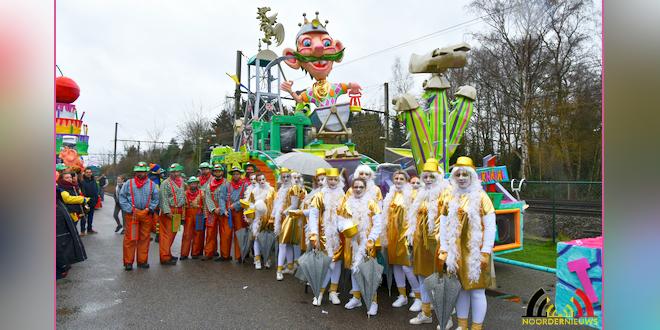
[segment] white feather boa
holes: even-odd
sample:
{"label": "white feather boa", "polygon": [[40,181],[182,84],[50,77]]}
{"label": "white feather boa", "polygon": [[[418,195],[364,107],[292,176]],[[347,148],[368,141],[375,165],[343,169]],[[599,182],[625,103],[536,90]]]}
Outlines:
{"label": "white feather boa", "polygon": [[365,195],[360,198],[356,198],[355,196],[351,196],[346,202],[347,207],[350,211],[353,219],[347,219],[355,224],[357,221],[358,230],[358,234],[351,239],[351,250],[352,261],[351,268],[354,274],[358,271],[358,267],[362,262],[366,256],[366,246],[368,238],[368,229],[372,222],[370,215],[369,204],[369,200]]}
{"label": "white feather boa", "polygon": [[282,213],[284,204],[289,190],[292,186],[291,182],[284,184],[278,189],[277,194],[275,200],[273,204],[273,209],[271,215],[274,219],[275,224],[274,225],[274,231],[275,235],[279,235],[281,228]]}
{"label": "white feather boa", "polygon": [[254,205],[255,209],[255,216],[252,222],[251,229],[254,237],[256,237],[260,231],[261,228],[262,218],[267,212],[267,207],[264,200],[268,197],[268,192],[272,189],[270,184],[266,183],[263,187],[260,185],[255,186],[251,191],[255,201]]}
{"label": "white feather boa", "polygon": [[[475,170],[469,167],[459,167],[452,170],[451,184],[452,182],[451,199],[448,205],[447,226],[442,230],[446,230],[447,244],[447,258],[446,263],[449,272],[456,273],[458,270],[458,262],[459,258],[467,258],[468,270],[468,278],[470,282],[477,282],[481,274],[481,247],[483,240],[483,229],[481,215],[481,201],[483,190]],[[469,256],[461,256],[457,242],[458,236],[460,235],[458,213],[462,196],[467,196],[468,202],[466,210],[462,210],[468,215],[468,226],[471,235],[468,244]],[[467,169],[471,176],[471,182],[470,186],[464,189],[460,189],[453,178],[453,173],[459,169]]]}
{"label": "white feather boa", "polygon": [[338,185],[336,188],[332,189],[328,187],[324,187],[321,191],[323,194],[323,205],[324,207],[323,216],[321,220],[323,225],[323,234],[326,238],[326,252],[328,256],[332,257],[334,253],[339,247],[340,244],[339,235],[337,228],[336,212],[344,193],[342,188]]}
{"label": "white feather boa", "polygon": [[[396,192],[401,191],[403,195],[404,205],[409,205],[411,201],[412,189],[411,185],[408,183],[404,183],[399,189],[394,185],[391,186],[388,192],[383,201],[382,206],[382,210],[383,228],[386,229],[389,221],[389,209],[393,199]],[[387,234],[387,230],[382,230],[380,240],[383,247],[388,245]]]}
{"label": "white feather boa", "polygon": [[418,189],[416,197],[407,215],[408,227],[406,234],[408,240],[412,245],[414,232],[417,230],[417,214],[419,209],[422,205],[422,203],[426,202],[427,210],[427,220],[428,228],[427,228],[429,235],[433,235],[435,227],[435,220],[438,215],[438,200],[442,192],[448,184],[442,180],[436,172],[435,174],[436,182],[430,185],[426,185]]}

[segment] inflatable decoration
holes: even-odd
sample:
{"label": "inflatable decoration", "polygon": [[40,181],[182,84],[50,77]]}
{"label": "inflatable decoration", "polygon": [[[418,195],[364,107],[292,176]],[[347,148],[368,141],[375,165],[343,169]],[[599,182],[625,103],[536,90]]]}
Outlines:
{"label": "inflatable decoration", "polygon": [[68,147],[63,147],[58,156],[62,159],[63,163],[69,168],[77,172],[81,171],[85,168],[84,164],[77,151]]}
{"label": "inflatable decoration", "polygon": [[459,68],[464,66],[467,60],[467,53],[470,49],[469,45],[463,43],[457,45],[436,49],[424,55],[412,54],[408,68],[411,73],[431,73],[431,78],[425,81],[423,85],[425,91],[422,97],[425,106],[420,106],[413,95],[404,94],[392,100],[403,121],[405,121],[406,129],[410,137],[410,144],[417,171],[421,174],[421,168],[428,158],[438,159],[446,173],[448,169],[448,162],[458,145],[473,112],[473,103],[476,98],[476,89],[471,86],[462,86],[454,93],[455,99],[451,102],[446,94],[451,85],[443,73],[450,68]]}
{"label": "inflatable decoration", "polygon": [[301,28],[296,37],[296,49],[284,48],[283,53],[287,58],[284,62],[290,67],[296,70],[300,69],[309,74],[315,81],[311,88],[307,88],[301,92],[294,92],[292,89],[293,81],[287,81],[281,84],[281,89],[289,94],[299,104],[314,104],[317,108],[336,104],[338,97],[349,92],[359,98],[361,87],[355,82],[343,83],[330,83],[327,78],[331,71],[335,62],[341,62],[344,51],[343,44],[338,40],[331,37],[326,28],[328,21],[322,24],[316,11],[316,17],[310,22],[303,13],[304,23],[298,24]]}
{"label": "inflatable decoration", "polygon": [[69,104],[76,101],[80,94],[80,89],[76,82],[70,78],[64,76],[60,76],[55,79],[56,89],[56,102],[61,103],[65,103]]}

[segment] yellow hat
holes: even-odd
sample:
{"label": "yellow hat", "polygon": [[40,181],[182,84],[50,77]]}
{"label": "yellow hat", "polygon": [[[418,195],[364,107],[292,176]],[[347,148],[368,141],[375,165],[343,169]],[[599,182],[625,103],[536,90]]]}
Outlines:
{"label": "yellow hat", "polygon": [[339,177],[339,169],[337,168],[328,168],[330,169],[326,169],[326,176],[329,177]]}
{"label": "yellow hat", "polygon": [[250,206],[250,204],[248,200],[243,199],[239,199],[240,204],[243,209],[248,209]]}
{"label": "yellow hat", "polygon": [[423,171],[426,172],[438,172],[438,161],[434,158],[429,158],[423,166]]}
{"label": "yellow hat", "polygon": [[317,167],[316,172],[315,176],[319,177],[317,176],[321,175],[326,175],[326,170],[323,168],[318,168]]}
{"label": "yellow hat", "polygon": [[247,209],[249,210],[246,210],[242,213],[249,219],[254,219],[255,211],[254,209]]}
{"label": "yellow hat", "polygon": [[354,224],[354,225],[343,230],[342,233],[346,238],[351,238],[357,234],[358,232],[358,228],[356,224]]}
{"label": "yellow hat", "polygon": [[473,161],[470,157],[462,156],[460,158],[459,156],[454,166],[454,167],[459,166],[466,166],[470,167],[475,168]]}
{"label": "yellow hat", "polygon": [[290,171],[290,169],[285,167],[281,167],[283,168],[280,168],[279,172],[280,174],[289,173]]}

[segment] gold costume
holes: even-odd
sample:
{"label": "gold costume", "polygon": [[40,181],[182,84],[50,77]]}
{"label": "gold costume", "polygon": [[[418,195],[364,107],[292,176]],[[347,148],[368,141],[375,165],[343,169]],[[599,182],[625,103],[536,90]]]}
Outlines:
{"label": "gold costume", "polygon": [[[352,269],[353,255],[354,252],[353,245],[363,246],[366,250],[366,242],[372,231],[374,224],[374,216],[378,215],[382,212],[376,200],[369,200],[367,207],[369,212],[368,215],[368,223],[360,223],[361,219],[357,219],[353,217],[353,212],[348,204],[349,198],[348,193],[345,198],[343,198],[341,203],[337,210],[337,215],[350,220],[358,227],[358,234],[357,234],[351,238],[343,237],[344,249],[343,253],[344,267],[346,269]],[[375,248],[370,256],[371,257],[375,257]],[[379,234],[375,236],[374,241],[377,241]]]}
{"label": "gold costume", "polygon": [[[436,234],[438,233],[440,225],[439,219],[439,215],[434,219],[428,219],[428,200],[422,202],[417,211],[416,218],[416,229],[413,235],[413,274],[427,277],[436,271],[436,266],[435,261],[437,257],[437,249],[439,244],[436,239]],[[438,210],[442,210],[448,194],[449,189],[445,189],[441,192],[437,201],[438,205]],[[429,233],[428,221],[434,221],[434,231]]]}
{"label": "gold costume", "polygon": [[[259,220],[259,223],[253,223],[253,233],[255,234],[261,231],[274,231],[274,221],[271,215],[276,195],[276,190],[270,186],[263,200],[267,208],[266,212],[263,214]],[[261,188],[256,187],[252,190],[250,194],[249,201],[254,204],[259,196],[255,196],[257,192],[261,193]],[[256,219],[253,221],[257,221]]]}
{"label": "gold costume", "polygon": [[[456,241],[459,253],[457,260],[458,266],[458,276],[464,290],[483,289],[488,288],[491,283],[491,264],[487,267],[482,267],[478,281],[474,282],[470,282],[468,278],[468,256],[470,251],[468,246],[471,236],[468,215],[466,211],[469,206],[468,194],[465,194],[460,197],[458,212],[458,233]],[[480,202],[480,216],[483,220],[484,215],[496,212],[493,205],[488,195],[482,191]],[[448,196],[447,201],[442,210],[441,214],[447,216],[449,211],[448,204],[452,197]],[[483,235],[483,221],[482,219],[482,237]],[[441,249],[447,251],[447,249],[443,248]],[[492,257],[489,262],[492,263]]]}
{"label": "gold costume", "polygon": [[404,196],[402,192],[399,191],[394,194],[390,205],[383,205],[383,207],[388,207],[388,218],[382,220],[387,221],[386,228],[387,232],[386,232],[388,244],[388,263],[394,265],[411,266],[410,256],[406,234],[408,228],[408,224],[406,218],[407,207],[410,202],[409,200],[404,200]]}
{"label": "gold costume", "polygon": [[324,202],[324,194],[321,190],[313,197],[309,207],[317,208],[319,212],[318,229],[319,249],[327,253],[326,246],[327,242],[329,238],[325,234],[325,230],[327,226],[332,226],[335,230],[331,230],[330,234],[337,235],[339,236],[339,243],[336,250],[333,251],[332,260],[333,262],[337,261],[341,259],[343,255],[343,235],[337,232],[336,229],[336,224],[324,224],[324,218],[325,212],[329,212],[329,210],[326,210]]}
{"label": "gold costume", "polygon": [[[282,220],[279,237],[279,244],[291,244],[295,245],[300,243],[303,234],[298,222],[301,217],[304,218],[302,215],[296,212],[287,212]],[[302,202],[306,195],[306,191],[302,186],[294,185],[287,191],[287,195],[285,198],[282,210],[286,210],[292,205],[292,198],[296,197],[298,200],[298,208],[301,208]]]}

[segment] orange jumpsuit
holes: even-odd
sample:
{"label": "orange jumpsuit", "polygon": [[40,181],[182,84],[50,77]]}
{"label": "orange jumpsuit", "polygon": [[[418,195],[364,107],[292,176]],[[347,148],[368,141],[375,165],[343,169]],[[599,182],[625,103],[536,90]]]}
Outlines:
{"label": "orange jumpsuit", "polygon": [[[135,260],[136,254],[138,264],[146,264],[148,261],[148,253],[149,249],[151,225],[149,211],[150,203],[157,203],[157,188],[155,191],[153,183],[149,182],[149,186],[144,209],[137,209],[135,205],[134,183],[131,178],[124,186],[121,193],[120,202],[125,213],[126,221],[126,227],[123,242],[123,261],[124,265],[132,265]],[[154,195],[154,199],[152,201],[152,195]],[[127,213],[130,209],[131,214]],[[156,205],[150,205],[155,208]]]}
{"label": "orange jumpsuit", "polygon": [[[206,197],[205,208],[207,212],[206,231],[205,236],[204,255],[207,257],[213,257],[218,248],[218,236],[220,232],[220,224],[222,221],[223,216],[215,214],[210,208],[217,209],[220,203],[214,196],[217,190],[222,188],[226,184],[224,178],[217,180],[213,178],[207,187],[208,187],[205,192]],[[213,207],[210,207],[212,203]],[[222,203],[224,203],[223,199]]]}
{"label": "orange jumpsuit", "polygon": [[183,236],[181,247],[181,257],[190,256],[192,251],[192,256],[199,256],[202,252],[204,240],[204,230],[196,230],[196,225],[198,216],[203,216],[204,204],[204,195],[201,190],[197,190],[197,193],[192,193],[189,189],[186,193],[186,199],[185,220]]}
{"label": "orange jumpsuit", "polygon": [[234,259],[236,260],[240,259],[241,253],[238,240],[235,234],[237,230],[247,227],[247,223],[244,222],[243,213],[239,200],[243,198],[246,186],[245,181],[241,180],[237,185],[232,185],[232,181],[226,185],[227,193],[227,198],[226,202],[227,212],[231,212],[232,220],[232,226],[230,229],[228,217],[225,217],[226,221],[221,222],[221,255],[224,257],[229,257],[231,248],[231,242],[234,241]]}
{"label": "orange jumpsuit", "polygon": [[179,228],[173,228],[172,220],[175,215],[184,216],[185,192],[183,184],[179,187],[169,178],[161,183],[161,197],[160,199],[161,213],[159,220],[159,233],[160,237],[159,242],[159,246],[160,262],[166,262],[172,259],[171,248]]}

